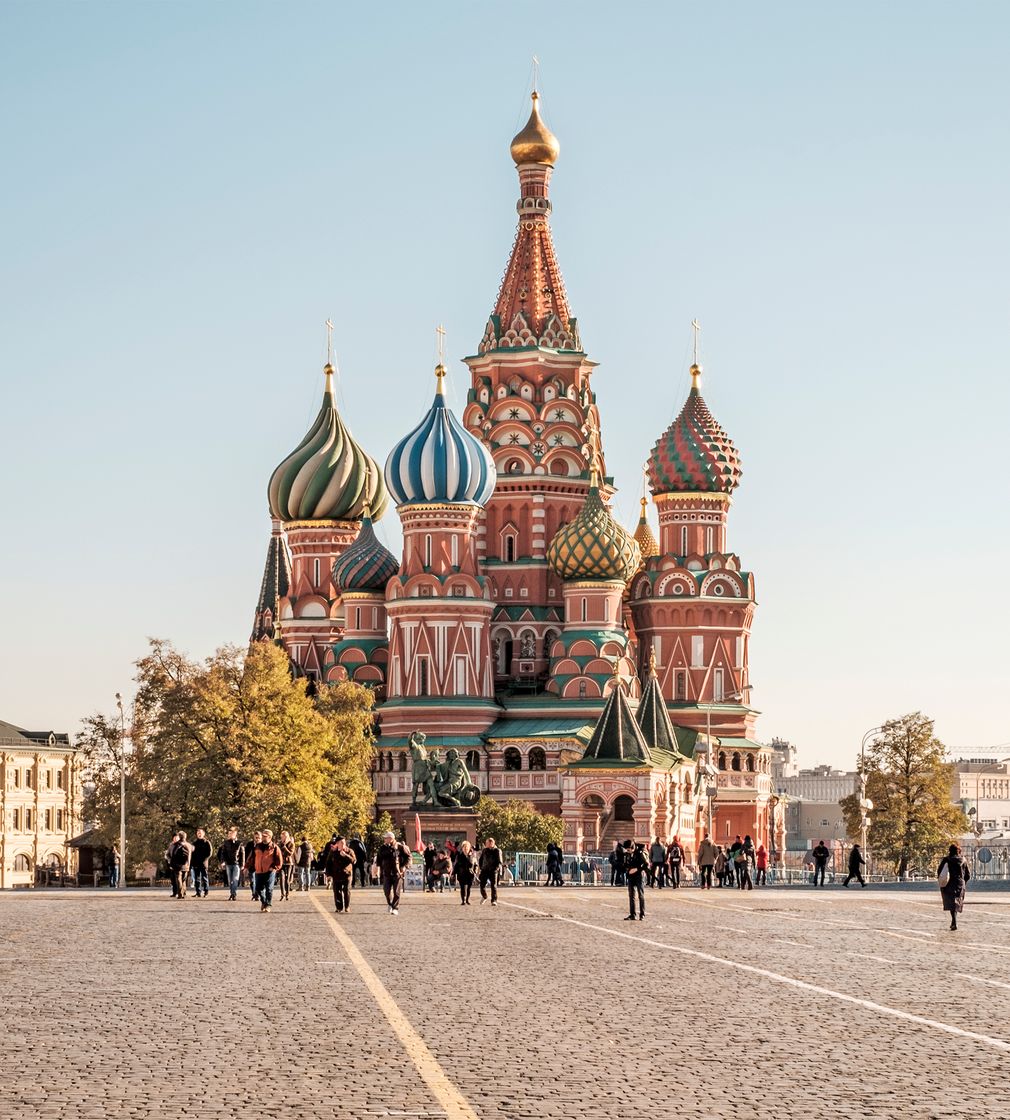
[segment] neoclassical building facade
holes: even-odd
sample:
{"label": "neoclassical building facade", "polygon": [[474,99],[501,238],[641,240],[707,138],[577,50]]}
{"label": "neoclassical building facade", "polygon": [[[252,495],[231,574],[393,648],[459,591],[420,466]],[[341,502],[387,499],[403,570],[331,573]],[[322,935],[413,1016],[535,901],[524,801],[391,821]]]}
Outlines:
{"label": "neoclassical building facade", "polygon": [[47,867],[73,874],[75,853],[68,845],[68,840],[80,830],[81,777],[76,751],[66,733],[28,731],[0,720],[0,888],[23,887],[34,885],[37,868]]}
{"label": "neoclassical building facade", "polygon": [[[530,119],[510,145],[519,180],[516,235],[497,297],[474,354],[464,359],[471,383],[460,418],[447,405],[441,363],[430,408],[392,448],[383,467],[355,442],[334,404],[331,367],[325,367],[322,407],[310,431],[274,471],[267,491],[273,527],[252,638],[282,641],[297,671],[324,683],[350,678],[375,689],[379,699],[373,780],[378,807],[402,819],[410,810],[411,782],[408,737],[414,728],[425,731],[429,748],[459,750],[484,795],[522,798],[564,818],[569,852],[606,848],[630,831],[679,837],[691,851],[707,827],[719,838],[748,833],[769,843],[770,758],[755,736],[748,667],[756,585],[728,541],[729,511],[741,474],[738,452],[701,397],[701,368],[694,364],[689,399],[648,455],[648,483],[658,516],[658,539],[650,528],[646,498],[633,533],[616,522],[609,505],[615,481],[607,472],[601,418],[592,381],[596,364],[585,353],[552,243],[550,183],[560,150],[534,95]],[[392,506],[403,528],[403,555],[394,557],[375,536],[374,525]],[[603,726],[618,728],[631,753],[618,755]]]}

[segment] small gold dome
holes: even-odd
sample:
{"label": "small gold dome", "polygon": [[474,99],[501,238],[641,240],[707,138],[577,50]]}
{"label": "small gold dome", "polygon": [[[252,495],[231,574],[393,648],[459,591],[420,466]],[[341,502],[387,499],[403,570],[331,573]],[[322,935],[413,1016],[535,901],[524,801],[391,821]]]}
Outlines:
{"label": "small gold dome", "polygon": [[510,147],[511,155],[516,165],[535,163],[554,166],[559,155],[560,147],[558,140],[541,119],[538,106],[539,94],[534,90],[532,94],[532,112],[525,126],[513,139]]}

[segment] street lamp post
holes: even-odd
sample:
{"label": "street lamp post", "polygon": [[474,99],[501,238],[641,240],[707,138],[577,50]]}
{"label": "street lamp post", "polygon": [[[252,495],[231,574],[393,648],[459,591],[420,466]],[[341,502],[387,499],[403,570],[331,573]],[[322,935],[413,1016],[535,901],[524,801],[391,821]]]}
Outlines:
{"label": "street lamp post", "polygon": [[117,886],[121,889],[125,889],[126,863],[126,837],[125,770],[126,766],[125,743],[125,717],[121,694],[116,693],[116,699],[119,716],[120,730],[119,755],[120,773],[120,869]]}
{"label": "street lamp post", "polygon": [[867,778],[865,764],[865,747],[868,739],[883,730],[883,726],[879,725],[866,731],[862,737],[860,750],[859,779],[860,792],[859,797],[860,821],[860,846],[868,876],[870,871],[869,858],[867,847],[867,831],[870,818],[868,814],[873,807],[872,803],[866,797]]}

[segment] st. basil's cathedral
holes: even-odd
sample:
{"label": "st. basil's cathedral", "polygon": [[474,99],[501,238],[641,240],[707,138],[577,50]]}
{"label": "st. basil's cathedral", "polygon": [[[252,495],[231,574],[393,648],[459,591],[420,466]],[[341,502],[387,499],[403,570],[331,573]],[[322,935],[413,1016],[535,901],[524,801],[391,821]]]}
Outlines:
{"label": "st. basil's cathedral", "polygon": [[[373,775],[377,806],[402,821],[411,815],[410,733],[422,729],[429,748],[458,750],[484,797],[523,799],[564,818],[566,852],[608,851],[620,839],[679,836],[691,856],[706,829],[721,843],[740,833],[782,851],[782,821],[772,789],[770,751],[755,740],[748,665],[756,586],[727,541],[728,513],[741,476],[740,455],[701,397],[701,368],[691,366],[691,390],[678,416],[651,448],[646,469],[659,524],[658,542],[649,527],[645,499],[633,534],[617,522],[608,504],[615,487],[606,469],[601,422],[591,381],[595,365],[583,350],[552,243],[550,185],[560,144],[542,120],[535,91],[530,119],[510,145],[520,184],[517,233],[497,299],[469,366],[470,386],[461,419],[446,404],[443,365],[436,367],[434,400],[422,418],[390,451],[384,469],[356,443],[335,405],[332,366],[325,366],[321,410],[307,435],[274,471],[267,490],[273,527],[252,639],[281,641],[298,673],[319,681],[353,680],[376,690],[377,736]],[[403,551],[399,561],[378,541],[372,525],[392,507],[402,523]]]}

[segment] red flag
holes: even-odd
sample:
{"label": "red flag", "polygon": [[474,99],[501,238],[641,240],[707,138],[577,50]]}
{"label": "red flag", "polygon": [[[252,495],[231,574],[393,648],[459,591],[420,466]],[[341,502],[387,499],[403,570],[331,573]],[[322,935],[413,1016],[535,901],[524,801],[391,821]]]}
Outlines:
{"label": "red flag", "polygon": [[421,827],[418,813],[415,813],[415,834],[416,836],[415,851],[421,854],[424,850],[424,844],[422,840]]}

